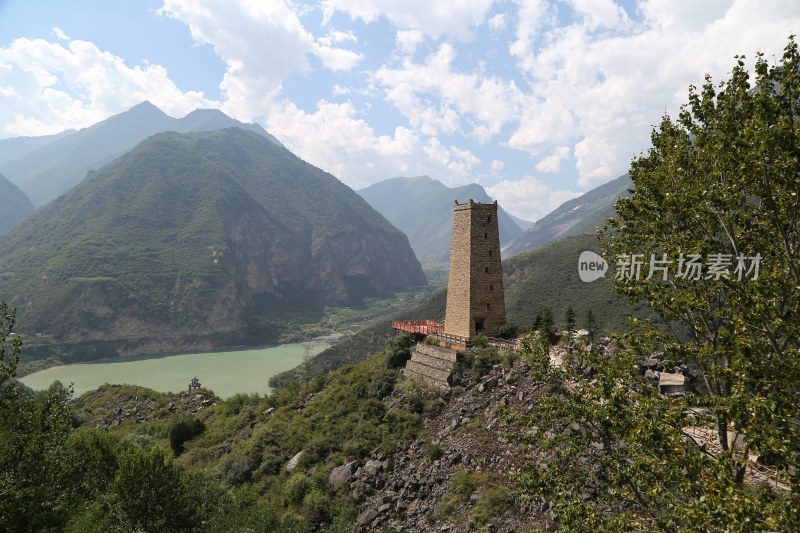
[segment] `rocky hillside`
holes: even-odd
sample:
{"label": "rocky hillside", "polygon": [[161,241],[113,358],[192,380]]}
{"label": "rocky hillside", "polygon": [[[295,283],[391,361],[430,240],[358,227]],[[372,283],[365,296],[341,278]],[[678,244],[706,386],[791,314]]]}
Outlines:
{"label": "rocky hillside", "polygon": [[200,349],[274,341],[288,319],[319,316],[324,305],[348,305],[362,298],[425,283],[424,276],[405,236],[336,178],[300,160],[284,148],[255,133],[233,128],[216,132],[191,134],[166,133],[153,136],[123,157],[99,171],[0,238],[0,297],[18,307],[18,331],[37,338],[37,344],[58,348],[63,357],[83,359],[101,355]]}
{"label": "rocky hillside", "polygon": [[633,186],[630,177],[626,174],[565,203],[537,222],[530,228],[512,241],[504,245],[501,250],[504,259],[526,251],[530,251],[546,244],[566,237],[587,234],[594,235],[598,227],[602,226],[606,218],[614,214],[613,206],[618,197],[627,197],[629,188]]}
{"label": "rocky hillside", "polygon": [[0,174],[0,233],[2,233],[23,220],[33,213],[35,208],[26,195],[17,187]]}
{"label": "rocky hillside", "polygon": [[96,170],[120,156],[154,133],[169,131],[188,132],[210,131],[237,126],[257,133],[277,144],[281,143],[258,125],[242,123],[227,116],[217,110],[196,110],[180,119],[172,118],[149,102],[145,101],[124,112],[79,131],[68,131],[57,135],[40,137],[9,139],[0,141],[0,171],[25,192],[37,207],[45,204],[79,183],[89,171]]}
{"label": "rocky hillside", "polygon": [[[425,176],[409,178],[394,178],[374,184],[358,192],[368,203],[408,236],[412,247],[422,264],[439,265],[447,265],[449,260],[454,201],[464,202],[472,199],[477,202],[488,203],[494,201],[479,184],[472,184],[451,188],[438,181]],[[523,233],[519,225],[499,205],[498,218],[501,244],[509,242]]]}

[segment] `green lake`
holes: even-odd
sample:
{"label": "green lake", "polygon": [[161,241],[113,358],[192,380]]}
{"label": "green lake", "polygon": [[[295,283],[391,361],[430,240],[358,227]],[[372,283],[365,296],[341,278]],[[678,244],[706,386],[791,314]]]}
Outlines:
{"label": "green lake", "polygon": [[266,393],[270,391],[268,380],[272,376],[301,364],[308,346],[308,354],[314,356],[328,346],[324,344],[295,343],[263,348],[156,356],[136,356],[53,367],[21,378],[24,384],[36,390],[46,389],[53,381],[58,380],[65,384],[73,383],[75,397],[106,383],[115,384],[135,384],[163,392],[176,392],[187,389],[192,377],[197,377],[203,387],[213,390],[220,398],[226,398],[238,393]]}

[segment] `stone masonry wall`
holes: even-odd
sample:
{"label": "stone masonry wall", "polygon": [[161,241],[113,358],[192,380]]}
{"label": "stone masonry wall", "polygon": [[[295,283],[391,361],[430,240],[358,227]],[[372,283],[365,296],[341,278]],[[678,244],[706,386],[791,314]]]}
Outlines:
{"label": "stone masonry wall", "polygon": [[411,358],[406,364],[404,373],[408,378],[444,389],[450,388],[448,380],[456,362],[456,351],[449,349],[421,343],[416,345]]}
{"label": "stone masonry wall", "polygon": [[476,203],[471,200],[467,203],[454,205],[453,230],[445,323],[445,333],[473,338],[479,329],[488,336],[496,334],[498,324],[505,320],[505,310],[500,252],[499,229],[497,219],[497,203],[487,204]]}

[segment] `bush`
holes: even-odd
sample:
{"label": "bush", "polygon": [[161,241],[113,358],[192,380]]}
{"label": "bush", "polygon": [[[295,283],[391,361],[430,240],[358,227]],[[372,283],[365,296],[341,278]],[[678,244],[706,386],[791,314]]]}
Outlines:
{"label": "bush", "polygon": [[314,488],[304,496],[302,508],[303,513],[313,525],[329,521],[331,517],[331,501],[329,497],[319,489]]}
{"label": "bush", "polygon": [[456,495],[465,501],[483,484],[488,481],[488,475],[475,472],[469,472],[460,468],[453,477],[448,486],[448,492]]}
{"label": "bush", "polygon": [[281,455],[280,449],[274,445],[269,445],[262,451],[261,463],[258,470],[258,476],[269,475],[273,475],[279,472],[281,467],[285,462]]}
{"label": "bush", "polygon": [[407,333],[401,333],[388,341],[384,350],[386,357],[386,367],[390,369],[396,369],[404,366],[411,356],[411,348],[415,343]]}
{"label": "bush", "polygon": [[221,472],[224,479],[231,486],[243,484],[251,479],[252,473],[256,466],[256,461],[249,457],[233,454],[229,454],[222,462],[220,466]]}
{"label": "bush", "polygon": [[509,339],[516,338],[519,333],[519,329],[516,325],[507,323],[508,322],[503,322],[498,325],[497,330],[497,337],[504,339]]}
{"label": "bush", "polygon": [[500,355],[492,348],[480,348],[476,354],[473,365],[473,372],[476,377],[481,377],[488,373],[494,365],[500,364]]}
{"label": "bush", "polygon": [[470,519],[469,524],[471,528],[484,525],[492,519],[513,506],[513,498],[510,492],[505,486],[499,485],[485,487],[473,509]]}
{"label": "bush", "polygon": [[204,424],[187,413],[179,413],[173,417],[170,423],[168,431],[168,436],[171,448],[175,456],[180,455],[184,450],[184,443],[202,433],[204,429]]}
{"label": "bush", "polygon": [[480,349],[488,347],[488,339],[485,334],[481,333],[472,338],[472,342],[474,347]]}
{"label": "bush", "polygon": [[246,406],[254,406],[260,403],[263,399],[256,393],[251,394],[243,393],[237,393],[223,402],[223,404],[225,413],[231,415],[239,414]]}
{"label": "bush", "polygon": [[437,445],[434,445],[427,448],[426,453],[427,457],[432,461],[438,460],[443,457],[444,453],[441,447]]}
{"label": "bush", "polygon": [[393,392],[397,376],[397,372],[392,370],[386,370],[372,377],[367,391],[368,397],[380,400],[388,396]]}
{"label": "bush", "polygon": [[287,502],[296,505],[301,504],[305,496],[312,488],[312,482],[304,473],[294,473],[286,482],[284,488],[284,496]]}
{"label": "bush", "polygon": [[303,449],[303,454],[300,459],[299,464],[302,468],[306,468],[312,465],[322,463],[330,452],[335,446],[327,436],[319,436],[313,438],[307,443]]}
{"label": "bush", "polygon": [[383,403],[379,400],[371,398],[362,403],[361,409],[361,414],[364,419],[370,419],[379,420],[385,415],[386,409]]}
{"label": "bush", "polygon": [[419,394],[412,394],[407,397],[408,410],[413,413],[422,413],[425,408],[425,400],[423,396]]}

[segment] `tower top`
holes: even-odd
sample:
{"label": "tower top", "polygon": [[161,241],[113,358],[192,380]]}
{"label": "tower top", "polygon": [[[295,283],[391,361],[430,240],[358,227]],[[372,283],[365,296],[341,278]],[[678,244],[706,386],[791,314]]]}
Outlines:
{"label": "tower top", "polygon": [[476,202],[472,199],[467,200],[469,201],[460,204],[457,199],[454,202],[454,207],[469,206],[493,206],[497,207],[498,203],[496,199],[493,203],[484,203]]}

